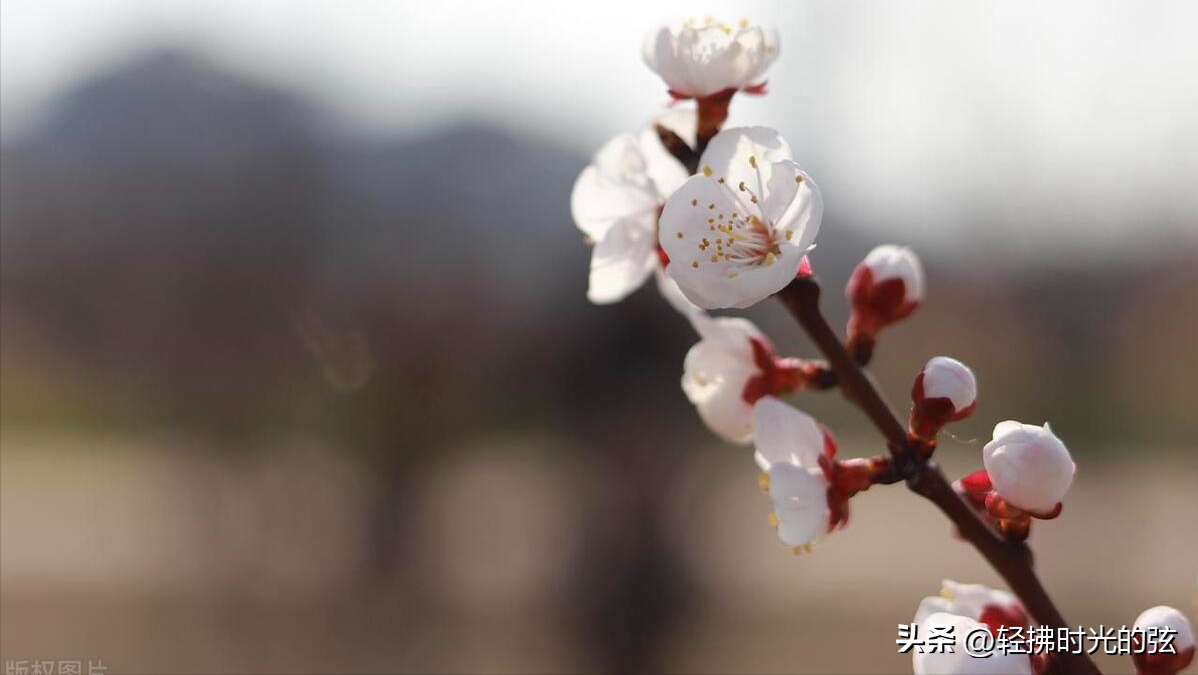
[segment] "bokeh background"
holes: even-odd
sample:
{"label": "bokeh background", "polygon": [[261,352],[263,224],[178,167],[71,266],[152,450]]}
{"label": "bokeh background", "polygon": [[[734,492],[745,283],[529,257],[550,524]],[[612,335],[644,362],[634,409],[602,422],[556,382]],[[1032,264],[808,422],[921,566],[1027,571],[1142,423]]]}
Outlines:
{"label": "bokeh background", "polygon": [[[593,307],[584,298],[588,252],[568,213],[570,186],[592,151],[611,134],[640,127],[667,103],[663,86],[639,61],[640,38],[654,21],[697,9],[678,3],[291,2],[282,0],[2,0],[0,21],[0,659],[103,659],[112,672],[909,672],[909,656],[895,654],[896,629],[943,578],[998,583],[977,555],[956,541],[939,513],[896,486],[856,498],[853,525],[797,559],[776,542],[747,449],[726,446],[705,432],[677,384],[693,333],[649,288],[617,306]],[[1198,332],[1198,3],[1075,2],[713,3],[713,13],[775,23],[783,39],[766,98],[736,98],[730,123],[776,126],[821,186],[828,207],[814,260],[835,323],[847,316],[840,291],[853,264],[877,242],[910,243],[929,267],[929,300],[911,321],[885,334],[874,371],[898,409],[920,364],[939,353],[969,362],[980,377],[981,407],[939,451],[954,477],[977,468],[991,426],[1000,420],[1051,421],[1081,467],[1063,517],[1037,526],[1033,538],[1044,580],[1075,625],[1123,625],[1155,603],[1195,610]],[[831,426],[848,456],[882,450],[864,419],[832,394],[802,394],[793,401]],[[813,353],[781,308],[768,302],[748,312],[789,355]],[[1125,658],[1100,659],[1111,672],[1131,669]]]}

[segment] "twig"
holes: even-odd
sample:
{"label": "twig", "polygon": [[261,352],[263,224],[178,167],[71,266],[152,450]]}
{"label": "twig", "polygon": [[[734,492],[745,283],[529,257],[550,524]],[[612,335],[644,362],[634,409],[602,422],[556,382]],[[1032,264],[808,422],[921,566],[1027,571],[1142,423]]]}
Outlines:
{"label": "twig", "polygon": [[[873,380],[855,361],[825,319],[819,308],[820,285],[813,277],[796,278],[777,295],[815,343],[837,375],[841,390],[847,399],[859,407],[886,439],[897,471],[905,477],[909,489],[932,502],[953,522],[962,537],[976,548],[1006,582],[1030,614],[1042,625],[1068,630],[1068,625],[1034,572],[1031,551],[1023,542],[1007,542],[980,519],[977,515],[956,493],[938,466],[933,462],[917,458],[903,424],[886,403]],[[1072,650],[1053,653],[1050,667],[1054,672],[1100,675],[1100,671],[1084,650],[1074,654]]]}

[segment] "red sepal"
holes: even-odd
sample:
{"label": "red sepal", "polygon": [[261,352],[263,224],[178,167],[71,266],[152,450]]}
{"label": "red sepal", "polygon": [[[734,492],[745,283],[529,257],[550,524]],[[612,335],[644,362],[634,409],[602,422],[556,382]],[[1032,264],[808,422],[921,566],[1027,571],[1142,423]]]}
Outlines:
{"label": "red sepal", "polygon": [[745,86],[740,90],[747,94],[759,96],[767,94],[767,85],[768,81],[763,81],[758,84]]}
{"label": "red sepal", "polygon": [[846,294],[852,305],[852,313],[849,320],[848,331],[850,341],[858,334],[869,337],[876,336],[882,327],[894,323],[907,317],[917,308],[919,303],[904,300],[906,294],[905,283],[901,278],[888,279],[881,282],[875,282],[871,269],[863,263],[855,268],[846,287]]}
{"label": "red sepal", "polygon": [[656,250],[661,267],[664,269],[669,266],[670,260],[668,255],[659,242],[656,246]]}
{"label": "red sepal", "polygon": [[759,371],[746,381],[742,394],[742,400],[751,405],[764,396],[776,396],[802,389],[806,382],[806,376],[809,369],[806,363],[798,359],[775,357],[772,346],[763,340],[750,338],[754,362]]}

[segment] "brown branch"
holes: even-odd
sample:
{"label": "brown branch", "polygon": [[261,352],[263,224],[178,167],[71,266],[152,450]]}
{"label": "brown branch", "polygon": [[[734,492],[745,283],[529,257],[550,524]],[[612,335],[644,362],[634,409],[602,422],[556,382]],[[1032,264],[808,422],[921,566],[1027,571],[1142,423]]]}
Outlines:
{"label": "brown branch", "polygon": [[[1028,611],[1041,625],[1068,629],[1068,625],[1039,580],[1032,566],[1032,553],[1024,543],[1006,541],[982,520],[956,493],[935,462],[917,458],[904,426],[882,397],[874,381],[855,361],[825,319],[819,308],[820,286],[812,277],[796,278],[777,295],[826,358],[838,377],[844,396],[861,409],[886,439],[898,472],[904,476],[910,489],[935,504],[954,524],[962,537],[976,548],[1006,582]],[[1097,675],[1101,672],[1083,649],[1081,653],[1059,652],[1053,654],[1051,667],[1054,672]]]}
{"label": "brown branch", "polygon": [[688,173],[694,175],[698,170],[698,165],[700,158],[700,153],[693,149],[675,132],[661,124],[654,124],[653,128],[664,148],[685,167]]}

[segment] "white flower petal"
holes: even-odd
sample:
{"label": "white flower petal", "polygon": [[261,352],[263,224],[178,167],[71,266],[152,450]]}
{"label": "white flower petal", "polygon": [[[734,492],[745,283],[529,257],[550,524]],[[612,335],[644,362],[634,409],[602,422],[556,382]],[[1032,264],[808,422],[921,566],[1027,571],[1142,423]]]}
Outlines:
{"label": "white flower petal", "polygon": [[1006,591],[991,588],[981,584],[964,584],[947,579],[943,581],[942,594],[951,598],[954,606],[954,613],[966,616],[978,621],[984,609],[989,606],[1002,607],[1008,607],[1019,604],[1015,596]]}
{"label": "white flower petal", "polygon": [[939,356],[931,359],[923,369],[923,390],[925,398],[948,398],[953,404],[955,410],[960,411],[971,406],[977,399],[977,385],[973,372],[961,362],[948,357]]}
{"label": "white flower petal", "polygon": [[980,584],[963,584],[947,579],[943,581],[940,595],[926,597],[921,601],[912,623],[923,624],[932,613],[943,612],[960,616],[979,621],[984,610],[991,607],[997,607],[1008,611],[1017,607],[1022,614],[1022,605],[1013,594],[1002,590],[993,589]]}
{"label": "white flower petal", "polygon": [[778,35],[772,28],[742,24],[736,27],[709,20],[701,24],[690,21],[667,24],[650,32],[642,45],[642,55],[646,64],[660,75],[672,91],[685,96],[702,97],[729,89],[738,89],[758,83],[778,53]]}
{"label": "white flower petal", "polygon": [[784,160],[770,165],[770,176],[763,208],[764,217],[779,231],[783,233],[782,241],[805,252],[813,245],[822,218],[823,208],[822,197],[815,182],[793,161]]}
{"label": "white flower petal", "polygon": [[737,190],[741,183],[761,199],[767,196],[766,192],[774,163],[793,160],[791,148],[776,130],[767,127],[757,126],[752,127],[736,127],[723,130],[712,139],[701,157],[700,166],[710,168],[716,178],[723,177],[728,185]]}
{"label": "white flower petal", "polygon": [[1033,434],[1024,432],[1024,426],[1031,426],[1012,420],[1008,420],[998,423],[995,427],[992,433],[992,438],[997,439],[1002,438],[1008,442],[1017,440],[1030,441],[1036,437]]}
{"label": "white flower petal", "polygon": [[1019,508],[1035,512],[1050,512],[1064,497],[1072,483],[1075,466],[1066,447],[1047,426],[1041,427],[1011,422],[1004,422],[995,427],[995,437],[983,447],[983,461],[995,490],[1005,501]]}
{"label": "white flower petal", "polygon": [[818,469],[820,456],[824,448],[824,432],[814,418],[774,397],[766,396],[755,403],[753,414],[754,444],[760,457],[767,465],[762,469],[768,471],[771,465],[781,462],[796,464],[808,469]]}
{"label": "white flower petal", "polygon": [[919,624],[923,624],[931,614],[942,613],[965,615],[960,609],[959,605],[952,600],[938,596],[929,596],[922,599],[911,623]]}
{"label": "white flower petal", "polygon": [[787,546],[801,546],[814,543],[828,533],[827,483],[821,471],[802,468],[795,464],[782,462],[773,465],[770,470],[770,494],[779,525],[778,536]]}
{"label": "white flower petal", "polygon": [[1161,605],[1146,610],[1138,616],[1134,623],[1135,628],[1146,629],[1154,627],[1158,629],[1169,629],[1173,631],[1173,644],[1176,652],[1182,652],[1195,645],[1193,630],[1187,617],[1178,610],[1172,607]]}
{"label": "white flower petal", "polygon": [[667,201],[660,222],[659,242],[671,260],[666,270],[690,300],[703,309],[746,308],[784,288],[796,275],[804,255],[813,242],[823,212],[818,189],[789,158],[789,147],[773,130],[757,127],[725,130],[715,137],[704,156],[704,170],[684,183]]}
{"label": "white flower petal", "polygon": [[711,317],[705,314],[698,314],[692,318],[692,324],[703,340],[711,342],[721,350],[749,367],[755,367],[752,342],[757,341],[771,349],[771,343],[755,324],[749,320],[741,317]]}
{"label": "white flower petal", "polygon": [[647,215],[623,219],[616,222],[593,248],[588,289],[588,299],[597,305],[618,302],[640,287],[657,266],[656,241],[653,215]]}
{"label": "white flower petal", "polygon": [[730,353],[714,342],[705,339],[692,347],[685,357],[682,387],[689,400],[695,405],[701,418],[712,431],[729,442],[746,444],[752,437],[752,407],[744,400],[743,393],[746,382],[755,371],[752,364]]}
{"label": "white flower petal", "polygon": [[[703,309],[746,308],[780,290],[796,276],[803,254],[796,246],[786,245],[782,238],[738,201],[726,187],[707,177],[700,175],[691,178],[668,200],[660,222],[660,242],[671,261],[665,272],[678,283],[687,298]],[[734,223],[724,227],[723,222]]]}
{"label": "white flower petal", "polygon": [[655,268],[655,279],[659,292],[676,311],[687,317],[702,314],[702,310],[687,299],[680,289],[675,281],[667,276],[658,264]]}
{"label": "white flower petal", "polygon": [[577,227],[597,243],[617,221],[633,216],[654,213],[661,201],[656,188],[646,172],[646,163],[636,138],[628,134],[623,134],[612,139],[597,152],[591,165],[585,168],[576,181],[571,196],[571,211]]}
{"label": "white flower petal", "polygon": [[910,302],[920,302],[925,296],[924,270],[918,256],[909,248],[886,244],[877,246],[867,254],[863,262],[870,270],[875,284],[891,279],[898,278],[904,281],[904,300]]}

